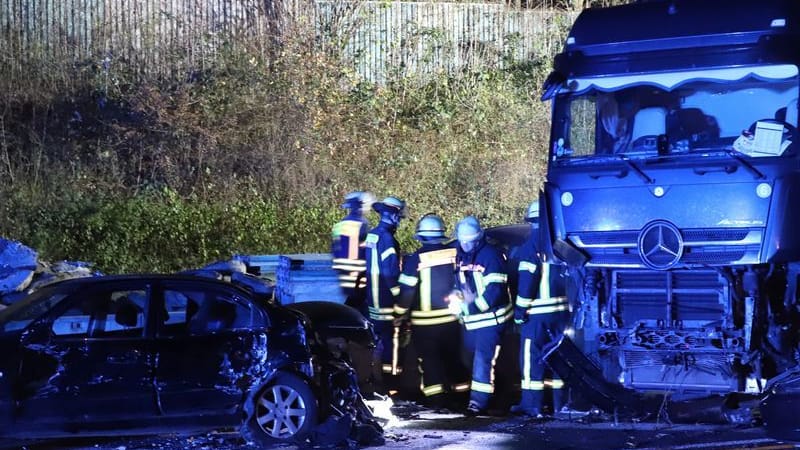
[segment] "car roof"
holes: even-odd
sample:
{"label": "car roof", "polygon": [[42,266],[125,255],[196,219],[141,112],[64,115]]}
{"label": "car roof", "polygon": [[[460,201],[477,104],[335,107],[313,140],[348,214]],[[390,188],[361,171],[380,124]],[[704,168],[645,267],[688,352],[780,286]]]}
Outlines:
{"label": "car roof", "polygon": [[68,287],[77,288],[95,285],[108,284],[130,281],[159,282],[168,281],[179,281],[197,284],[213,285],[235,289],[246,294],[250,294],[247,290],[235,284],[222,280],[198,276],[182,274],[134,274],[108,275],[92,277],[85,277],[69,279],[56,282],[46,286],[58,289]]}
{"label": "car roof", "polygon": [[[235,290],[244,299],[255,305],[259,305],[263,308],[268,305],[258,301],[250,291],[237,285],[223,280],[183,274],[127,274],[123,275],[109,275],[68,279],[48,284],[38,289],[6,308],[0,311],[0,322],[2,322],[2,316],[7,316],[17,310],[26,308],[30,304],[43,297],[60,294],[72,295],[81,290],[97,286],[112,285],[116,283],[124,283],[129,281],[150,283],[167,282],[171,281],[184,282],[205,287],[217,287]],[[270,305],[274,307],[279,305]]]}

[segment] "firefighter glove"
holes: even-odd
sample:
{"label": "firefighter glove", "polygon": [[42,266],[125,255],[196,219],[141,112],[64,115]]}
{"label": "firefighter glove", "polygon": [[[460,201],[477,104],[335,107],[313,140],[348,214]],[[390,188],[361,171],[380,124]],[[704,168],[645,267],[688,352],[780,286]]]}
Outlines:
{"label": "firefighter glove", "polygon": [[476,293],[469,289],[463,289],[461,290],[463,302],[467,304],[473,303],[477,297]]}
{"label": "firefighter glove", "polygon": [[462,306],[464,303],[464,295],[462,291],[458,290],[453,290],[446,298],[448,305],[448,311],[452,314],[458,316],[462,314]]}

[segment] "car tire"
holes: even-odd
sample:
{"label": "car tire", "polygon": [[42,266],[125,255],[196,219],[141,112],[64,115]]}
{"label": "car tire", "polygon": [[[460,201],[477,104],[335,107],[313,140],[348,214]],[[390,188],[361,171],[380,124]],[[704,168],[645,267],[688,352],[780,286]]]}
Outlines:
{"label": "car tire", "polygon": [[261,388],[253,398],[249,413],[242,427],[242,435],[249,442],[254,442],[261,445],[271,445],[277,443],[299,443],[305,441],[317,424],[318,407],[316,397],[306,381],[294,375],[282,372],[265,386]]}

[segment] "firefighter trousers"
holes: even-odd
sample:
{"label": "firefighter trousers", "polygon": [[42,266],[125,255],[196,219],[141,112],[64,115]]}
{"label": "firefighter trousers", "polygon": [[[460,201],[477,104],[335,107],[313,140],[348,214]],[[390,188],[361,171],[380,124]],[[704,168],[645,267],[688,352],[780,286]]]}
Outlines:
{"label": "firefighter trousers", "polygon": [[387,395],[391,390],[397,390],[397,376],[401,370],[399,356],[399,330],[394,325],[392,320],[378,320],[370,319],[373,324],[375,333],[378,339],[376,343],[375,356],[375,369],[373,373],[377,379],[375,383],[375,391],[381,394]]}
{"label": "firefighter trousers", "polygon": [[422,393],[433,404],[445,394],[453,392],[465,392],[469,387],[469,373],[462,361],[461,350],[463,346],[462,327],[457,321],[433,325],[412,325],[412,343],[417,352],[421,364],[422,374]]}
{"label": "firefighter trousers", "polygon": [[502,336],[506,329],[506,322],[481,328],[465,331],[465,347],[472,357],[472,376],[470,394],[470,404],[480,410],[487,410],[495,390],[494,381],[495,375],[494,371],[496,362],[500,352]]}
{"label": "firefighter trousers", "polygon": [[561,379],[546,366],[542,359],[544,346],[561,334],[569,322],[569,312],[555,312],[530,316],[529,320],[520,326],[520,361],[522,394],[520,408],[530,412],[543,412],[545,390],[550,390],[552,394],[552,413],[560,410],[567,398],[567,392]]}

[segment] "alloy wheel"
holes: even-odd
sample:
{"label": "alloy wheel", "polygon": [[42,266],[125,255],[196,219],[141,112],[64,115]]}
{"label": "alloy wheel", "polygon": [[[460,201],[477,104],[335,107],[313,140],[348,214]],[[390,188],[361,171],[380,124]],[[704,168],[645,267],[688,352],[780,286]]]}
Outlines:
{"label": "alloy wheel", "polygon": [[279,384],[264,390],[257,403],[256,420],[263,431],[272,438],[285,440],[291,438],[297,434],[307,419],[308,409],[304,399],[295,389],[290,386]]}

